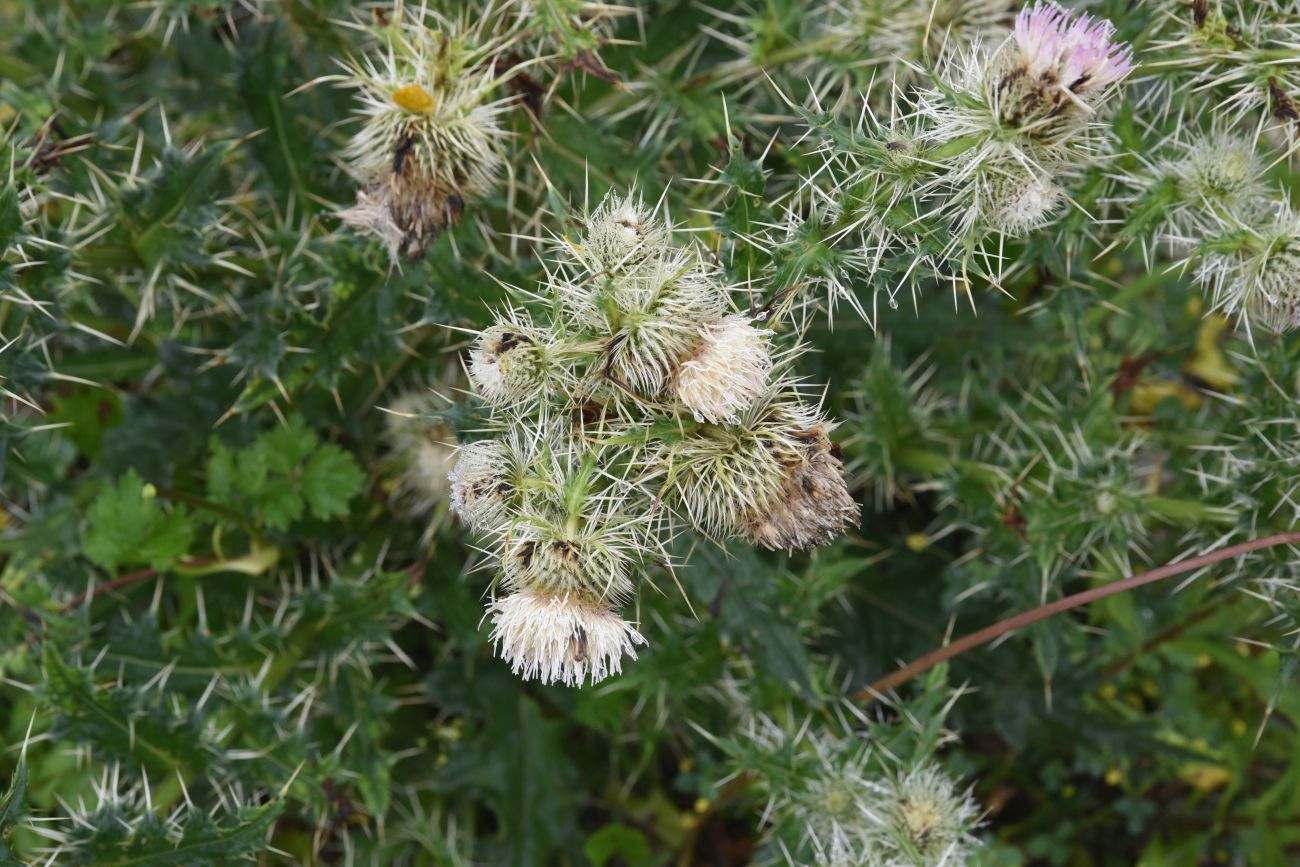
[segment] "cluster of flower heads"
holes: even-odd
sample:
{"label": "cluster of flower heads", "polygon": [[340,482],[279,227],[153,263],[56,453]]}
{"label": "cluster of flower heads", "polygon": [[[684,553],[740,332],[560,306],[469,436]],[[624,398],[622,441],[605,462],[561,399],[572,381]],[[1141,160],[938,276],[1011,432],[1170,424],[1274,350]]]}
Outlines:
{"label": "cluster of flower heads", "polygon": [[744,752],[762,758],[758,783],[770,793],[766,816],[774,827],[775,843],[781,848],[784,863],[828,865],[832,867],[954,867],[967,864],[980,843],[974,834],[982,814],[972,795],[927,757],[903,766],[874,752],[872,740],[854,735],[841,736],[803,726],[793,734],[764,716],[751,720],[745,734],[751,742]]}
{"label": "cluster of flower heads", "polygon": [[804,549],[829,543],[857,520],[858,506],[848,492],[838,447],[829,439],[833,425],[805,398],[788,368],[797,348],[776,352],[774,333],[735,309],[718,270],[695,245],[675,245],[670,229],[637,199],[612,194],[585,218],[580,238],[560,240],[541,293],[520,293],[532,302],[511,310],[474,339],[467,366],[475,390],[492,409],[492,437],[464,444],[450,478],[452,508],[474,531],[492,537],[504,595],[490,605],[494,644],[522,677],[580,685],[616,673],[644,639],[618,612],[633,599],[638,569],[669,565],[664,544],[687,526],[717,540],[736,538],[774,550]]}
{"label": "cluster of flower heads", "polygon": [[503,81],[520,70],[518,65],[497,71],[504,42],[485,32],[482,17],[474,26],[446,19],[429,10],[399,9],[384,29],[384,51],[345,63],[346,74],[329,78],[359,92],[361,125],[345,151],[353,172],[362,184],[355,206],[339,213],[345,222],[381,238],[394,258],[420,259],[440,232],[458,222],[468,203],[494,189],[505,165],[504,144],[509,134],[500,117],[512,104],[512,97],[493,98]]}
{"label": "cluster of flower heads", "polygon": [[1255,325],[1276,333],[1300,326],[1300,216],[1284,191],[1272,190],[1264,180],[1266,168],[1261,152],[1263,137],[1215,127],[1203,132],[1184,132],[1167,145],[1160,156],[1145,160],[1141,170],[1125,179],[1133,194],[1121,198],[1132,237],[1155,238],[1175,259],[1176,267],[1189,270],[1209,293],[1214,307],[1240,320],[1248,329]]}
{"label": "cluster of flower heads", "polygon": [[853,263],[872,277],[881,269],[898,270],[914,288],[916,276],[976,273],[998,284],[1004,273],[1001,244],[987,245],[984,240],[1021,237],[1050,223],[1062,210],[1067,197],[1063,182],[1069,175],[1100,158],[1106,125],[1099,119],[1110,94],[1134,68],[1129,47],[1115,39],[1113,26],[1107,21],[1069,12],[1051,2],[1023,8],[1002,41],[948,49],[938,61],[932,84],[912,91],[899,88],[887,116],[864,110],[856,131],[843,130],[832,117],[813,116],[813,131],[821,134],[818,150],[826,162],[805,187],[812,190],[830,178],[832,189],[815,194],[831,198],[829,237],[838,244],[861,246]]}

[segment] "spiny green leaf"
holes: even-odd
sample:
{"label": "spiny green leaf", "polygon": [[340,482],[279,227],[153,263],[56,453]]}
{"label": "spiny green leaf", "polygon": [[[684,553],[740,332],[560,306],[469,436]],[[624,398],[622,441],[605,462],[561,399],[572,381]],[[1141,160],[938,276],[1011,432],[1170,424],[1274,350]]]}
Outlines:
{"label": "spiny green leaf", "polygon": [[92,831],[78,836],[65,854],[66,860],[59,863],[100,867],[224,867],[267,849],[266,836],[284,808],[284,800],[277,799],[260,806],[241,809],[234,824],[221,825],[200,810],[188,810],[178,830],[169,829],[154,817],[122,817],[114,811],[107,815],[93,814],[86,819]]}
{"label": "spiny green leaf", "polygon": [[133,767],[145,766],[156,779],[179,772],[194,773],[206,766],[209,754],[197,722],[163,703],[156,693],[150,696],[130,686],[117,685],[105,690],[97,690],[88,671],[65,661],[57,649],[47,645],[42,657],[45,676],[43,695],[60,713],[55,729],[61,741],[85,744],[101,759],[117,759]]}
{"label": "spiny green leaf", "polygon": [[8,789],[0,799],[0,867],[24,867],[23,862],[19,860],[8,842],[14,829],[20,827],[26,816],[26,793],[28,777],[28,769],[24,758],[20,758]]}
{"label": "spiny green leaf", "polygon": [[0,191],[0,253],[2,253],[22,228],[22,219],[19,207],[17,191],[11,182],[5,185]]}

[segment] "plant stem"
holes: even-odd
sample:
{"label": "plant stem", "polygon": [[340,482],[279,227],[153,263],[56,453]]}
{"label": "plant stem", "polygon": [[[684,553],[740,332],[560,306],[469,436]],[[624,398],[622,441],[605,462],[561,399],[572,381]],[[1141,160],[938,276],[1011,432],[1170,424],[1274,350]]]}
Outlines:
{"label": "plant stem", "polygon": [[887,691],[896,688],[939,664],[992,641],[1012,631],[1020,629],[1059,613],[1148,584],[1255,551],[1282,545],[1300,543],[1300,532],[1287,532],[1252,540],[1165,565],[1144,573],[1139,573],[1110,584],[1074,594],[1006,619],[931,651],[857,692],[853,698],[860,703],[868,703]]}

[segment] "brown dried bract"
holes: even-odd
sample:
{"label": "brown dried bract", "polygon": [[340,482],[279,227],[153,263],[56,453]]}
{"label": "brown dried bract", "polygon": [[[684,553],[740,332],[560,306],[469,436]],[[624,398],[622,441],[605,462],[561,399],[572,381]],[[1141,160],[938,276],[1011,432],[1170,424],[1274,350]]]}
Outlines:
{"label": "brown dried bract", "polygon": [[838,450],[828,438],[824,427],[819,426],[809,430],[796,432],[794,437],[802,441],[802,453],[786,459],[784,482],[780,493],[775,499],[752,511],[746,520],[745,535],[749,542],[774,550],[808,549],[829,544],[841,535],[847,526],[857,526],[860,509],[848,491]]}

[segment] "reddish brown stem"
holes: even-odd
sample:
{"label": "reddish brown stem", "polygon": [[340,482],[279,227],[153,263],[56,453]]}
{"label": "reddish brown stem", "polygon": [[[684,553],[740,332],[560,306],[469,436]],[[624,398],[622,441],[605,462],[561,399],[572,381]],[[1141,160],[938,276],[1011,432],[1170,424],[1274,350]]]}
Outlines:
{"label": "reddish brown stem", "polygon": [[1006,619],[931,651],[857,692],[853,698],[860,703],[870,702],[887,691],[896,688],[939,664],[992,641],[1006,634],[1065,611],[1151,583],[1258,550],[1282,545],[1300,543],[1300,532],[1288,532],[1255,539],[1159,567],[1148,572],[1136,574],[1110,584],[1074,594]]}
{"label": "reddish brown stem", "polygon": [[[73,597],[59,609],[59,615],[65,615],[73,611],[87,600],[105,592],[159,575],[158,570],[148,568],[134,572],[124,574],[104,583],[96,585]],[[215,558],[208,557],[181,562],[181,566],[187,568],[198,568],[216,562]]]}

